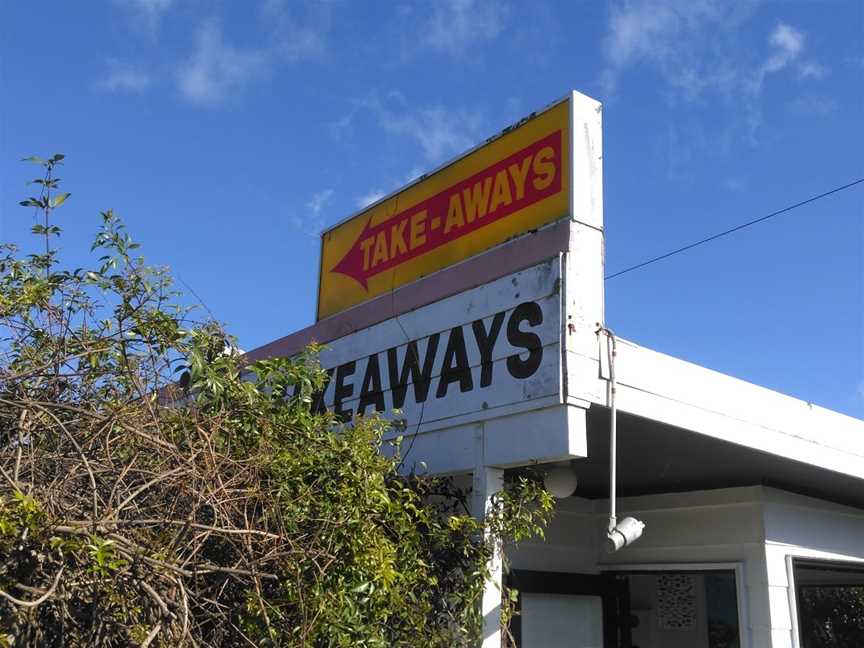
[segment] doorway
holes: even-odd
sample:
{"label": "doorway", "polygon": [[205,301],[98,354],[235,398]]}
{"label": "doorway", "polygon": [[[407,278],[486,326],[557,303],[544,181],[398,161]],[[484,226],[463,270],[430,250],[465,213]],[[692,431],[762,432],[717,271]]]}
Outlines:
{"label": "doorway", "polygon": [[677,570],[673,571],[645,571],[618,573],[627,580],[630,601],[632,648],[741,648],[736,574],[734,570]]}
{"label": "doorway", "polygon": [[516,613],[511,624],[511,631],[518,648],[551,648],[559,646],[571,648],[630,648],[629,603],[626,579],[615,575],[599,575],[515,570],[508,575],[508,585],[517,589]]}
{"label": "doorway", "polygon": [[554,648],[558,646],[572,648],[741,648],[737,578],[735,569],[665,569],[656,568],[608,572],[596,575],[545,572],[513,571],[508,582],[518,590],[517,613],[510,625],[518,648]]}

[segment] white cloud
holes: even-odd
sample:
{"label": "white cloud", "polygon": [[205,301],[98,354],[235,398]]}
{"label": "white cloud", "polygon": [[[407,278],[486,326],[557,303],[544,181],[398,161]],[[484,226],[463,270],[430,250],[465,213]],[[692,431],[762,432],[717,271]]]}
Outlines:
{"label": "white cloud", "polygon": [[476,116],[461,112],[448,110],[439,106],[396,114],[384,112],[380,117],[380,125],[386,132],[407,137],[419,144],[427,161],[431,163],[439,163],[471,147],[475,140],[472,135],[477,129],[477,120]]}
{"label": "white cloud", "polygon": [[329,13],[329,3],[313,3],[310,15],[300,19],[292,14],[283,0],[267,0],[262,7],[261,17],[265,25],[263,34],[259,40],[261,44],[254,48],[243,49],[235,47],[225,42],[219,22],[207,21],[200,26],[196,34],[195,49],[189,60],[178,67],[176,78],[181,94],[191,102],[206,105],[216,105],[237,94],[251,82],[259,79],[274,69],[277,65],[315,58],[323,53]]}
{"label": "white cloud", "polygon": [[190,59],[177,69],[177,83],[182,96],[191,102],[206,105],[218,104],[240,91],[247,83],[260,77],[266,72],[271,59],[265,50],[241,50],[226,44],[223,40],[221,29],[216,22],[207,22],[197,32],[195,49]]}
{"label": "white cloud", "polygon": [[773,72],[781,70],[789,63],[797,58],[803,48],[804,42],[804,37],[803,33],[787,24],[783,23],[779,23],[770,36],[769,41],[775,50],[773,54],[765,63],[764,68],[766,72]]}
{"label": "white cloud", "polygon": [[272,46],[273,52],[288,61],[295,61],[318,58],[326,51],[326,35],[329,28],[329,17],[330,3],[322,2],[308,5],[309,11],[303,16],[299,16],[298,4],[291,5],[285,0],[265,0],[262,6],[262,17],[273,42]]}
{"label": "white cloud", "polygon": [[317,217],[323,208],[330,200],[334,192],[331,188],[314,194],[313,194],[312,198],[306,203],[306,207]]}
{"label": "white cloud", "polygon": [[476,130],[476,118],[463,113],[449,111],[441,107],[435,107],[418,110],[407,114],[391,115],[380,123],[387,132],[410,137],[419,144],[427,160],[431,162],[440,162],[447,158],[470,148],[474,141],[470,134]]}
{"label": "white cloud", "polygon": [[604,48],[607,63],[603,77],[607,91],[614,92],[620,77],[628,67],[644,62],[654,66],[668,85],[686,99],[695,99],[708,92],[717,92],[728,96],[742,92],[758,93],[766,75],[783,70],[799,57],[804,47],[805,35],[793,26],[780,22],[768,36],[770,54],[760,63],[747,53],[753,49],[741,44],[737,33],[742,22],[749,17],[751,6],[746,3],[733,3],[712,0],[633,0],[615,5],[611,10]]}
{"label": "white cloud", "polygon": [[[202,105],[216,105],[239,94],[244,88],[282,65],[321,57],[326,51],[326,39],[329,28],[332,2],[326,1],[290,2],[286,0],[261,0],[254,3],[254,10],[259,20],[259,28],[254,36],[255,46],[240,48],[225,40],[219,19],[204,19],[187,39],[193,43],[193,49],[186,59],[172,61],[167,67],[182,97],[190,102]],[[152,47],[158,44],[158,26],[169,11],[178,4],[176,0],[109,0],[126,14],[135,30],[147,32]],[[131,66],[112,68],[108,77],[93,83],[93,88],[102,91],[122,90],[141,92],[154,80],[142,71]],[[216,2],[216,9],[226,3]]]}
{"label": "white cloud", "polygon": [[817,95],[806,95],[796,99],[790,104],[790,108],[795,111],[800,113],[824,116],[835,113],[838,109],[838,104],[834,99]]}
{"label": "white cloud", "polygon": [[818,63],[812,62],[804,62],[799,66],[798,71],[799,77],[802,79],[820,79],[824,77],[828,74],[828,68]]}
{"label": "white cloud", "polygon": [[[673,106],[710,101],[715,108],[727,108],[723,113],[715,110],[703,139],[707,143],[718,136],[725,140],[741,139],[755,145],[757,132],[762,122],[762,98],[767,78],[797,68],[801,77],[814,78],[822,72],[822,67],[812,63],[799,64],[806,42],[805,33],[790,24],[780,22],[767,34],[761,46],[748,40],[752,30],[744,29],[742,24],[751,17],[757,3],[720,0],[622,0],[611,7],[604,43],[605,64],[601,79],[609,96],[614,97],[626,73],[632,69],[648,70],[660,76],[658,88]],[[687,132],[675,135],[682,148],[700,147]],[[677,131],[689,131],[694,128],[676,124],[673,128]],[[683,152],[676,148],[675,155],[680,156]]]}
{"label": "white cloud", "polygon": [[316,237],[320,234],[324,226],[324,218],[322,213],[325,207],[330,201],[334,193],[334,189],[327,189],[322,191],[315,193],[305,205],[306,213],[302,216],[295,216],[291,218],[291,223],[299,230],[305,234]]}
{"label": "white cloud", "polygon": [[366,207],[376,202],[388,194],[382,190],[373,190],[368,193],[356,199],[357,207],[361,209]]}
{"label": "white cloud", "polygon": [[129,4],[137,8],[142,12],[153,15],[157,15],[166,11],[172,3],[172,0],[128,0]]}
{"label": "white cloud", "polygon": [[[351,132],[358,112],[364,110],[370,113],[379,127],[386,133],[411,139],[419,146],[426,161],[430,163],[439,163],[466,150],[476,143],[482,121],[479,113],[460,110],[449,110],[440,105],[416,109],[411,107],[402,94],[397,91],[390,91],[383,96],[374,92],[363,99],[355,101],[351,111],[343,117],[328,124],[328,130],[333,138],[340,139]],[[417,172],[413,178],[422,173],[415,168]]]}
{"label": "white cloud", "polygon": [[432,14],[421,28],[420,34],[424,43],[434,49],[455,53],[463,50],[470,45],[475,45],[479,42],[496,38],[503,30],[509,14],[509,7],[500,1],[480,0],[440,0],[432,4]]}
{"label": "white cloud", "polygon": [[803,33],[790,25],[780,22],[770,34],[768,41],[772,49],[772,53],[768,57],[751,77],[745,80],[745,105],[750,140],[755,142],[755,132],[762,122],[761,95],[766,77],[770,74],[778,73],[786,68],[797,59],[803,50],[805,38]]}
{"label": "white cloud", "polygon": [[347,135],[351,133],[353,126],[353,121],[356,110],[356,108],[342,117],[334,120],[327,124],[327,129],[331,137],[336,140],[341,140]]}
{"label": "white cloud", "polygon": [[733,28],[744,17],[741,9],[717,0],[633,0],[612,5],[604,47],[607,64],[602,79],[608,93],[615,91],[619,77],[627,67],[645,61],[657,67],[668,83],[691,98],[700,94],[707,86],[728,85],[730,73],[726,53],[705,47],[704,35],[709,28]]}
{"label": "white cloud", "polygon": [[151,32],[156,32],[163,15],[171,6],[173,0],[117,0],[131,11],[135,17],[138,25]]}
{"label": "white cloud", "polygon": [[92,85],[95,90],[102,92],[121,92],[142,93],[150,87],[152,83],[151,76],[142,70],[123,63],[115,59],[109,59],[107,73],[105,77],[96,81]]}

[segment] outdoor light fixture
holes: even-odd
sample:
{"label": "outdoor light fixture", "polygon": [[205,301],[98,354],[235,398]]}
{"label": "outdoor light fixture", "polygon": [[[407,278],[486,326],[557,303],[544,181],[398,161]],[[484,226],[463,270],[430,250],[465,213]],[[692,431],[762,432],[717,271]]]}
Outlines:
{"label": "outdoor light fixture", "polygon": [[616,355],[616,339],[614,333],[598,323],[598,334],[605,333],[607,340],[607,350],[609,354],[609,392],[608,396],[610,411],[610,515],[608,524],[606,545],[608,553],[613,553],[635,542],[642,534],[645,524],[637,519],[630,517],[623,518],[619,524],[617,517],[617,423],[615,363]]}
{"label": "outdoor light fixture", "polygon": [[578,483],[577,477],[569,467],[556,467],[547,471],[544,476],[544,486],[555,498],[560,499],[568,497],[575,491]]}
{"label": "outdoor light fixture", "polygon": [[618,523],[613,525],[610,519],[610,527],[607,533],[607,538],[606,547],[608,553],[613,553],[635,542],[642,534],[645,524],[637,519],[628,516],[624,518]]}

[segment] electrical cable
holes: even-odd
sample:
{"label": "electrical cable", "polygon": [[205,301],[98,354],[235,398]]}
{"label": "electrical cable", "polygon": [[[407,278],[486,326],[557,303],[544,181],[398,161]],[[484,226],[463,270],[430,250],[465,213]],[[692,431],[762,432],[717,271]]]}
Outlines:
{"label": "electrical cable", "polygon": [[834,194],[862,183],[864,183],[864,177],[817,195],[758,218],[674,250],[626,268],[604,277],[604,280],[609,280],[686,251],[759,223]]}

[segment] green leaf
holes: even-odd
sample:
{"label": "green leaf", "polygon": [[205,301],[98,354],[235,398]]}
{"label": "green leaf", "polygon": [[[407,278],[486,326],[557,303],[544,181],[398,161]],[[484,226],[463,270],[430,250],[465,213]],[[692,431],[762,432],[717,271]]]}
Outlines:
{"label": "green leaf", "polygon": [[51,207],[56,208],[63,204],[68,198],[72,194],[69,192],[63,192],[54,197],[51,201]]}

